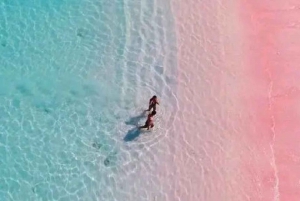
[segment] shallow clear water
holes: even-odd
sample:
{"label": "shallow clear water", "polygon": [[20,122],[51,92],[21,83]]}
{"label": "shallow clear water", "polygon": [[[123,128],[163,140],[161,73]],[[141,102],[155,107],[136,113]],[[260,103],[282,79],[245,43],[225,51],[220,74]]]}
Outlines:
{"label": "shallow clear water", "polygon": [[[158,181],[154,178],[145,183],[150,174],[142,174],[145,168],[155,169],[157,151],[154,145],[168,134],[168,127],[173,123],[172,115],[176,109],[175,93],[176,89],[176,48],[172,17],[168,3],[147,0],[139,1],[113,0],[109,1],[101,0],[35,1],[31,0],[23,1],[19,0],[9,1],[0,2],[0,167],[0,200],[73,200],[149,200],[165,196]],[[142,112],[147,105],[148,98],[155,93],[162,101],[157,118],[156,129],[150,133],[140,133],[135,130],[136,125],[144,122],[145,118]]]}

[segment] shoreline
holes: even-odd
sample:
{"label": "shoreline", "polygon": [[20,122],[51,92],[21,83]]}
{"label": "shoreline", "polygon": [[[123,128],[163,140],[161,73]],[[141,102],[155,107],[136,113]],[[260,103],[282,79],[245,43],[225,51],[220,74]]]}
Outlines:
{"label": "shoreline", "polygon": [[171,139],[175,157],[171,158],[168,169],[173,169],[174,192],[170,200],[229,200],[233,201],[248,200],[283,200],[296,201],[300,196],[299,184],[300,176],[300,158],[298,126],[300,119],[299,95],[300,77],[299,63],[300,43],[298,27],[300,14],[298,10],[300,2],[292,1],[271,3],[267,1],[250,3],[244,0],[235,1],[231,3],[188,1],[172,0],[172,6],[175,18],[178,52],[178,96],[179,110],[174,123],[177,127],[173,129],[175,138]]}

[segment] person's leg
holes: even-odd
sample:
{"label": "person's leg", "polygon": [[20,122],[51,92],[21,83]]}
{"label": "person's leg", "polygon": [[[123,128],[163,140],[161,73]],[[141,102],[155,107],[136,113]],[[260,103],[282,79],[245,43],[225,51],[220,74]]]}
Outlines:
{"label": "person's leg", "polygon": [[152,125],[147,125],[147,130],[150,130],[151,127],[151,130],[154,126],[154,124],[150,124]]}
{"label": "person's leg", "polygon": [[149,105],[149,106],[148,110],[145,111],[151,111],[151,110],[153,107],[153,105]]}
{"label": "person's leg", "polygon": [[157,104],[153,105],[153,111],[156,111],[156,105]]}
{"label": "person's leg", "polygon": [[144,126],[140,126],[139,129],[146,128],[148,128],[148,124],[146,122]]}

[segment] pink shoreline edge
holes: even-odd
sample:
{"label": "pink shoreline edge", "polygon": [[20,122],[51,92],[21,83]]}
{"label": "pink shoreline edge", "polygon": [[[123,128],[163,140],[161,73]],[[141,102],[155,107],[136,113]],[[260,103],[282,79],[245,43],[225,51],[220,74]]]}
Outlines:
{"label": "pink shoreline edge", "polygon": [[212,201],[226,200],[230,201],[251,200],[282,200],[290,201],[299,200],[300,194],[299,188],[300,172],[300,139],[298,131],[299,113],[299,98],[300,70],[299,66],[300,38],[300,33],[297,29],[299,23],[300,15],[297,10],[300,6],[300,2],[293,0],[288,0],[284,2],[263,0],[251,2],[244,0],[227,3],[212,1],[203,2],[195,0],[172,0],[173,12],[175,13],[178,51],[179,84],[178,91],[180,111],[173,125],[180,125],[175,130],[174,144],[178,144],[175,150],[174,164],[176,169],[173,199],[189,201],[208,200]]}

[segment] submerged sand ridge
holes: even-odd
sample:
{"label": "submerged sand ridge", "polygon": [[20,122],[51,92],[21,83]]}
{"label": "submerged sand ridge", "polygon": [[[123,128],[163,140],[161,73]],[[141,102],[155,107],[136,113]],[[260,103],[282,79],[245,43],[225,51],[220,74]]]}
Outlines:
{"label": "submerged sand ridge", "polygon": [[290,0],[285,2],[275,1],[239,1],[229,2],[217,1],[205,2],[189,0],[185,1],[173,0],[172,5],[176,21],[178,54],[178,99],[179,109],[177,117],[174,123],[174,132],[170,144],[175,153],[174,157],[166,156],[172,166],[163,168],[162,172],[169,170],[174,177],[169,200],[263,200],[299,200],[299,182],[300,176],[299,165],[299,138],[297,134],[299,118],[299,80],[300,73],[297,67],[300,48],[298,24],[300,2]]}

